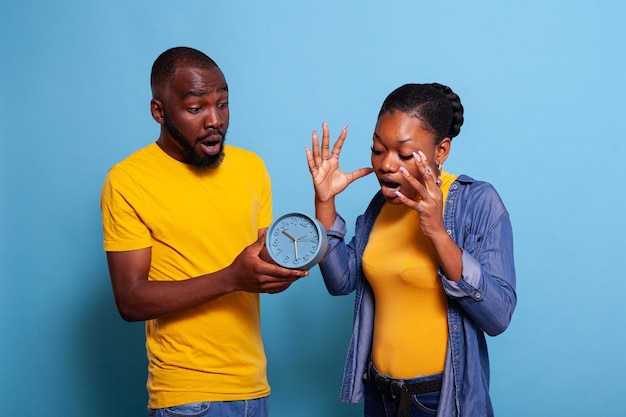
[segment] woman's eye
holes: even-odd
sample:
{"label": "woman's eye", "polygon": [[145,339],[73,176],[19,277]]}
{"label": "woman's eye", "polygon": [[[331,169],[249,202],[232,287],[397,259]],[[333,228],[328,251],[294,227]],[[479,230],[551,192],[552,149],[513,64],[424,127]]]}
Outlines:
{"label": "woman's eye", "polygon": [[384,152],[383,151],[375,149],[374,147],[371,147],[371,150],[372,154],[376,155],[380,155]]}
{"label": "woman's eye", "polygon": [[413,159],[413,155],[412,154],[407,156],[403,155],[399,155],[400,159],[404,161],[407,161]]}

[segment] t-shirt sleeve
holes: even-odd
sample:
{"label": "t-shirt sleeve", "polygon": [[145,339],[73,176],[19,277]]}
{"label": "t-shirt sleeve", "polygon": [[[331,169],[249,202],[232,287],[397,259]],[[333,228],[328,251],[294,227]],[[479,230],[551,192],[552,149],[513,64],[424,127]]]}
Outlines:
{"label": "t-shirt sleeve", "polygon": [[272,220],[272,203],[271,180],[269,174],[263,161],[259,157],[259,169],[258,167],[260,182],[260,208],[258,212],[258,222],[259,228],[268,228]]}
{"label": "t-shirt sleeve", "polygon": [[141,216],[141,194],[132,179],[124,172],[113,167],[109,172],[106,178],[102,189],[100,203],[101,207],[104,243],[104,250],[112,252],[134,250],[151,247],[152,243],[151,233]]}

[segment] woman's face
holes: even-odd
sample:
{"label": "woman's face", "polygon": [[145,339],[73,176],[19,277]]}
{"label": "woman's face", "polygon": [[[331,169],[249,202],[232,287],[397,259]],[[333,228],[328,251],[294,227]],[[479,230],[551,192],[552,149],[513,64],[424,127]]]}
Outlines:
{"label": "woman's face", "polygon": [[424,129],[421,121],[417,118],[401,111],[384,112],[378,119],[373,136],[373,141],[371,157],[372,166],[380,184],[383,195],[388,202],[394,204],[402,204],[394,192],[399,191],[407,197],[412,199],[416,198],[417,192],[408,183],[399,168],[404,167],[411,175],[421,181],[414,159],[413,153],[419,151],[424,152],[434,176],[438,175],[438,166],[444,162],[449,152],[450,146],[450,141],[447,137],[439,144],[435,145],[435,138],[432,133]]}

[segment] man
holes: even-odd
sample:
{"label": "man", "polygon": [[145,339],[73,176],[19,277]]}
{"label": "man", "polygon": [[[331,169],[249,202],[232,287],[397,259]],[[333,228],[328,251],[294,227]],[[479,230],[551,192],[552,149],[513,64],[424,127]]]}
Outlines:
{"label": "man", "polygon": [[264,234],[272,215],[270,178],[261,159],[252,152],[223,144],[229,122],[228,87],[223,74],[214,61],[200,51],[184,47],[166,50],[154,63],[151,75],[151,114],[161,127],[158,140],[128,157],[111,169],[104,184],[101,197],[105,249],[116,303],[121,316],[128,321],[145,320],[149,368],[148,387],[150,415],[161,416],[172,408],[178,413],[214,416],[247,416],[267,416],[270,389],[266,377],[266,361],[260,331],[259,293],[278,293],[309,272],[281,268],[265,260]]}

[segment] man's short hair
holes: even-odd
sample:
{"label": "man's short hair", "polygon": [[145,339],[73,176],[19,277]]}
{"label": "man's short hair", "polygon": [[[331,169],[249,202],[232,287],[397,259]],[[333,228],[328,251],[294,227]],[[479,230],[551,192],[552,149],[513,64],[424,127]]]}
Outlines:
{"label": "man's short hair", "polygon": [[202,52],[192,48],[186,47],[174,47],[163,52],[153,63],[150,80],[153,91],[156,88],[173,79],[177,68],[184,67],[189,67],[203,69],[219,68],[215,62],[208,56]]}

